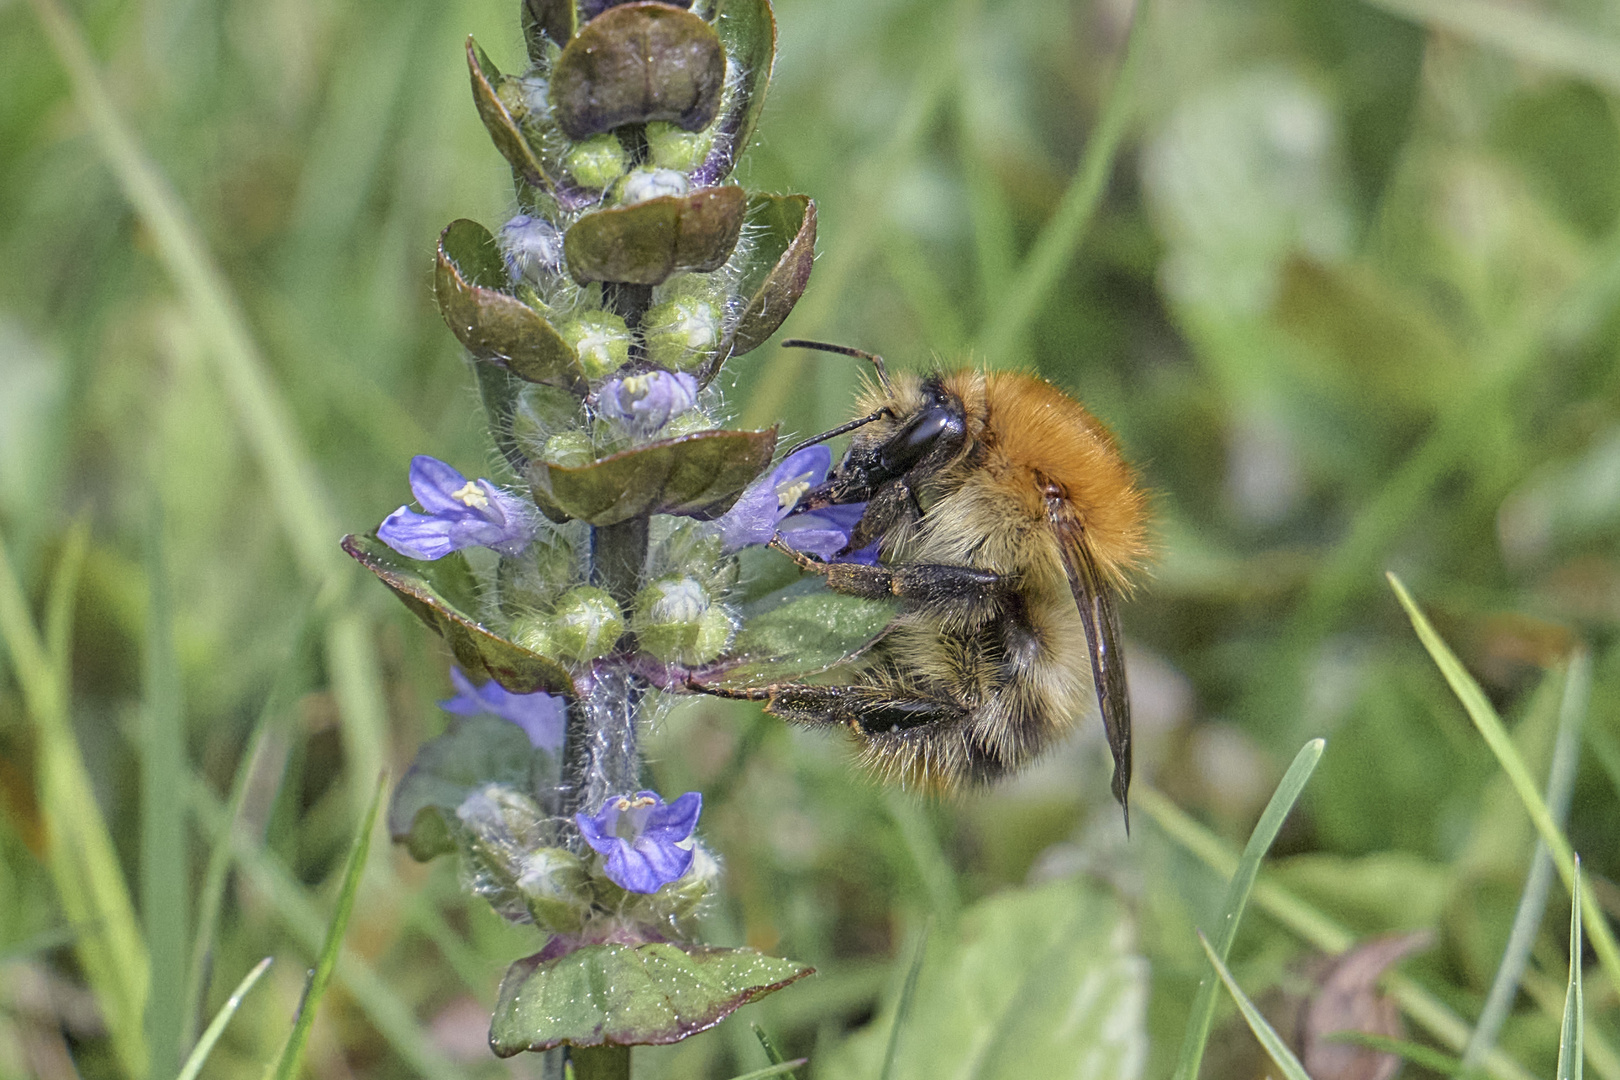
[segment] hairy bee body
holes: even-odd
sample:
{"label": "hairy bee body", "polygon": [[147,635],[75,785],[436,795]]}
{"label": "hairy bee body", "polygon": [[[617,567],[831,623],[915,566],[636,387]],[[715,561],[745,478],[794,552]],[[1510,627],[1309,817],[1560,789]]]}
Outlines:
{"label": "hairy bee body", "polygon": [[1146,554],[1146,501],[1108,430],[1079,403],[1045,381],[1025,373],[965,371],[887,378],[879,367],[882,384],[864,393],[858,431],[828,480],[801,499],[800,510],[866,502],[848,550],[880,542],[880,564],[799,562],[824,575],[830,589],[855,595],[900,597],[904,605],[882,638],[864,656],[829,675],[837,683],[777,685],[731,695],[765,700],[767,711],[793,722],[844,725],[855,736],[865,765],[884,778],[936,790],[992,781],[1020,769],[1069,734],[1096,700],[1115,760],[1114,792],[1124,806],[1130,775],[1130,724],[1114,599]]}

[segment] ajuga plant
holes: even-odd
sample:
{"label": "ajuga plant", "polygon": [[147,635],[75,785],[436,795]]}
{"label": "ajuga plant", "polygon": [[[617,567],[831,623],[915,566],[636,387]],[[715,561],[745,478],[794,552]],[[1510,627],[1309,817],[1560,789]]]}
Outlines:
{"label": "ajuga plant", "polygon": [[[696,942],[692,915],[717,883],[718,867],[697,836],[702,796],[646,790],[637,733],[666,695],[702,679],[744,685],[823,668],[856,650],[887,622],[890,608],[742,569],[774,535],[799,494],[825,478],[831,455],[818,445],[774,463],[776,431],[722,429],[716,374],[772,335],[803,291],[812,267],[816,215],[808,197],[752,194],[726,182],[759,114],[775,51],[775,24],[769,0],[613,3],[609,0],[525,0],[521,14],[529,67],[503,75],[472,40],[466,48],[474,102],[496,148],[511,164],[519,213],[493,232],[467,219],[449,224],[437,244],[436,296],[446,322],[468,351],[494,446],[492,478],[469,478],[429,455],[413,459],[408,476],[418,510],[403,506],[370,535],[346,537],[343,545],[446,641],[454,659],[450,730],[424,746],[391,800],[391,832],[419,860],[458,852],[467,884],[505,917],[548,934],[541,952],[515,962],[503,982],[489,1040],[497,1055],[567,1047],[579,1075],[628,1075],[629,1046],[678,1041],[809,972],[796,962]],[[795,548],[827,557],[845,547],[859,506],[795,515],[783,534]]]}

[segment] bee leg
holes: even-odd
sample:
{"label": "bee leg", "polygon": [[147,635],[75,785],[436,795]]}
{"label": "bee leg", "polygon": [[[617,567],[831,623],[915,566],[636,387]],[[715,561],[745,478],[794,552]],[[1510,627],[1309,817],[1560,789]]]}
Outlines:
{"label": "bee leg", "polygon": [[872,735],[899,731],[942,722],[960,721],[967,718],[970,710],[957,702],[914,694],[906,694],[884,686],[779,684],[756,688],[722,689],[689,680],[687,688],[704,694],[731,699],[765,701],[765,712],[790,722],[810,725],[835,724],[848,727],[857,734]]}
{"label": "bee leg", "polygon": [[969,710],[956,702],[923,696],[903,694],[881,686],[847,685],[808,685],[788,684],[771,688],[764,711],[790,722],[804,724],[840,724],[860,735],[871,735],[966,719]]}

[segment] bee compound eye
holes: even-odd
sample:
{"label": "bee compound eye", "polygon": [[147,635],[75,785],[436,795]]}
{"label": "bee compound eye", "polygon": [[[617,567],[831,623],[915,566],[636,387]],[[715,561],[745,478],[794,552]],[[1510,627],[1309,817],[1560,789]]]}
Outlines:
{"label": "bee compound eye", "polygon": [[903,475],[916,465],[935,447],[947,441],[959,440],[965,431],[962,418],[946,408],[937,406],[925,410],[912,419],[883,446],[879,456],[880,467],[891,476]]}

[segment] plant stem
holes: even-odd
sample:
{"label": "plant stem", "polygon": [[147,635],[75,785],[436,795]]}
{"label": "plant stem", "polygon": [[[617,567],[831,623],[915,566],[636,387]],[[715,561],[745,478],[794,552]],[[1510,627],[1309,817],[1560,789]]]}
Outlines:
{"label": "plant stem", "polygon": [[629,1080],[631,1059],[629,1046],[606,1046],[602,1047],[570,1047],[569,1055],[573,1065],[576,1080]]}
{"label": "plant stem", "polygon": [[[560,804],[562,816],[570,820],[575,812],[594,813],[610,795],[632,793],[639,788],[640,764],[635,725],[645,688],[643,682],[609,657],[597,662],[583,681],[582,694],[570,702],[565,737]],[[628,611],[639,588],[648,548],[648,518],[638,517],[616,525],[592,528],[590,581],[607,591]],[[568,842],[583,854],[582,841],[575,835]]]}

